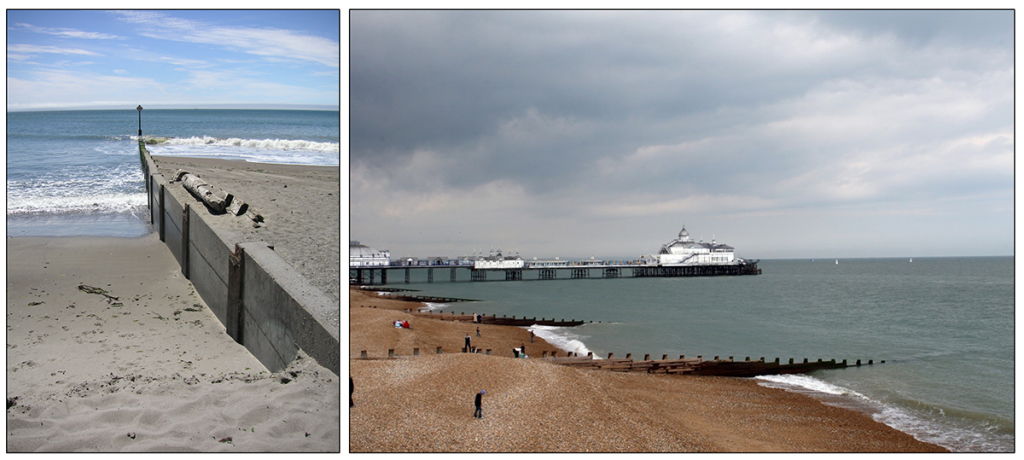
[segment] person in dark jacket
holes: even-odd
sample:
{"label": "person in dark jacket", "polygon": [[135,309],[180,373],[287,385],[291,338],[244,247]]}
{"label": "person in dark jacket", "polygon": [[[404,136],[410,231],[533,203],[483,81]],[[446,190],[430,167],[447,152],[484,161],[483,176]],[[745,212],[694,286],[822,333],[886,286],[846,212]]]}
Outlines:
{"label": "person in dark jacket", "polygon": [[482,418],[482,396],[487,393],[485,390],[481,390],[475,397],[475,407],[474,418]]}

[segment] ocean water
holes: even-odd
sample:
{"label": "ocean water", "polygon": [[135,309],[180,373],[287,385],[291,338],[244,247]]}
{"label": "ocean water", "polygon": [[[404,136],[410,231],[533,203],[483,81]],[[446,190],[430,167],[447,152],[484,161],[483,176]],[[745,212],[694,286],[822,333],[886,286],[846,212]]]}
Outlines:
{"label": "ocean water", "polygon": [[1014,452],[1014,269],[1012,257],[856,259],[768,260],[760,262],[761,276],[686,278],[639,278],[537,281],[449,282],[448,268],[434,268],[434,283],[426,283],[425,270],[413,271],[410,284],[404,284],[404,271],[390,272],[388,286],[420,290],[419,294],[476,299],[480,302],[433,305],[444,310],[593,321],[577,328],[533,327],[538,335],[565,349],[605,357],[609,353],[676,357],[680,355],[745,359],[824,359],[875,361],[873,365],[795,375],[758,377],[759,384],[808,393],[834,404],[869,413],[877,420],[926,441],[960,452]]}
{"label": "ocean water", "polygon": [[[7,112],[7,169],[6,184],[7,236],[139,236],[150,231],[145,210],[145,188],[138,157],[139,114],[134,108],[125,110],[26,112]],[[339,112],[332,111],[241,110],[145,110],[141,113],[143,136],[168,138],[159,144],[146,146],[155,155],[221,158],[256,162],[338,166],[340,159]]]}

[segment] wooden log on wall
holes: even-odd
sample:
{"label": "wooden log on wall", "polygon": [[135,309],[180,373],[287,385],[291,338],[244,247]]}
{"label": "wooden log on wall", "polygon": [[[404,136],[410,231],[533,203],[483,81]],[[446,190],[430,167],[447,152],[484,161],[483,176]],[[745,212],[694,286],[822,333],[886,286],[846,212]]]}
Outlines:
{"label": "wooden log on wall", "polygon": [[181,176],[182,186],[198,199],[202,201],[210,208],[211,212],[218,214],[224,213],[226,209],[234,196],[210,184],[193,174],[187,173]]}

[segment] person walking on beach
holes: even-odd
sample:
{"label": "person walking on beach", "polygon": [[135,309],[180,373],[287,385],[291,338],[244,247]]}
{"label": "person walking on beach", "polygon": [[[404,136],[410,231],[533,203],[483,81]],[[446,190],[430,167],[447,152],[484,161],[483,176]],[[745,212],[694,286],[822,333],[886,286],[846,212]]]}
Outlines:
{"label": "person walking on beach", "polygon": [[474,418],[482,418],[482,396],[487,393],[485,390],[481,390],[475,397],[475,407]]}
{"label": "person walking on beach", "polygon": [[531,343],[534,343],[534,332],[531,328],[530,333],[530,337]]}
{"label": "person walking on beach", "polygon": [[471,337],[468,333],[465,338],[465,348],[466,352],[470,352],[471,350]]}
{"label": "person walking on beach", "polygon": [[478,337],[482,336],[480,334],[480,329],[478,326],[476,329],[476,336]]}

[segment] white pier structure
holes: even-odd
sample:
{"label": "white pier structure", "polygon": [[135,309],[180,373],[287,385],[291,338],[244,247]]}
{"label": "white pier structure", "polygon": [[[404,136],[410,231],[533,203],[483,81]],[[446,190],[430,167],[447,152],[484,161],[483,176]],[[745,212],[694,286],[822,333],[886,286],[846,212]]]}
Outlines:
{"label": "white pier structure", "polygon": [[520,269],[524,268],[525,264],[524,260],[519,257],[518,253],[512,256],[503,256],[499,248],[496,252],[491,252],[489,256],[476,258],[472,267],[476,270],[495,269]]}
{"label": "white pier structure", "polygon": [[737,262],[733,247],[723,244],[718,244],[713,238],[711,243],[699,242],[694,242],[691,238],[684,225],[677,238],[662,246],[656,258],[658,265],[665,266],[722,264],[733,264]]}
{"label": "white pier structure", "polygon": [[386,250],[380,251],[368,246],[362,244],[358,241],[350,241],[350,267],[386,267],[391,265],[390,252]]}
{"label": "white pier structure", "polygon": [[[356,261],[369,262],[364,259],[350,258],[350,283],[364,283],[364,273],[369,274],[369,284],[374,284],[374,268],[378,268],[380,273],[380,284],[387,284],[387,271],[404,270],[406,283],[411,282],[411,270],[427,269],[426,282],[433,282],[433,269],[448,269],[452,283],[458,280],[457,272],[468,270],[472,281],[508,281],[640,277],[673,277],[754,275],[762,273],[757,266],[758,260],[748,260],[736,257],[733,246],[717,243],[713,237],[711,244],[692,240],[684,225],[676,238],[663,245],[657,255],[646,255],[634,260],[609,261],[591,258],[580,260],[523,260],[519,255],[503,256],[500,249],[485,256],[466,257],[451,259],[437,257],[426,260],[400,259],[387,266],[372,266],[366,262],[357,266]],[[524,273],[536,274],[525,278]],[[570,276],[559,276],[566,271]]]}

